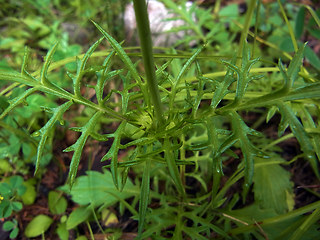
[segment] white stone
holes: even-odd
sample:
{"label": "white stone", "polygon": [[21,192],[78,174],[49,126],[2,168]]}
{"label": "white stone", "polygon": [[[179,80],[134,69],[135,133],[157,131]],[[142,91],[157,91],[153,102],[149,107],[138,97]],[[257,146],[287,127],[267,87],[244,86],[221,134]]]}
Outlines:
{"label": "white stone", "polygon": [[[169,21],[167,20],[176,16],[168,10],[163,3],[155,0],[150,0],[147,2],[148,6],[148,11],[150,26],[152,37],[153,45],[161,47],[161,46],[170,47],[174,45],[177,41],[181,39],[187,34],[186,31],[172,32],[167,32],[174,28],[182,26],[186,23],[182,20],[171,20]],[[138,42],[137,26],[136,25],[133,3],[131,3],[126,6],[124,16],[124,20],[126,31],[127,37],[127,41],[131,42],[132,41]],[[187,2],[187,7],[191,6],[193,2]],[[190,34],[190,31],[187,32]]]}

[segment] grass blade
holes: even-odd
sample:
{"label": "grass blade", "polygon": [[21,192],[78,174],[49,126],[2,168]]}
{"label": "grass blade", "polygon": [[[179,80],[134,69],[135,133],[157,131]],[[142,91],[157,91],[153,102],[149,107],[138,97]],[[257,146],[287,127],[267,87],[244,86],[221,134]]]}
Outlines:
{"label": "grass blade", "polygon": [[150,185],[150,172],[151,160],[149,159],[148,158],[145,162],[144,170],[142,178],[141,189],[140,193],[139,210],[139,219],[138,234],[138,238],[140,238],[143,230],[148,205],[149,201]]}

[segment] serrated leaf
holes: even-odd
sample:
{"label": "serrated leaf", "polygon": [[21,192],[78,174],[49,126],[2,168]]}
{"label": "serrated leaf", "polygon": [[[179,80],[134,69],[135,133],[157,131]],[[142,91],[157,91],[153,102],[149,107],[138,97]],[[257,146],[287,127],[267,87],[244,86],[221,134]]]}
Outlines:
{"label": "serrated leaf", "polygon": [[178,77],[177,75],[176,82],[174,84],[174,89],[176,92],[176,89],[178,86],[182,77],[190,66],[194,61],[199,54],[200,54],[203,49],[204,49],[205,45],[202,46],[196,50],[193,54],[187,61],[183,66],[179,72]]}
{"label": "serrated leaf", "polygon": [[92,138],[98,141],[100,141],[104,142],[108,141],[109,137],[108,139],[108,134],[101,134],[94,132],[92,132],[91,135]]}
{"label": "serrated leaf", "polygon": [[[252,76],[250,75],[250,71],[253,65],[259,61],[259,58],[254,59],[250,59],[251,55],[250,50],[247,43],[245,42],[242,53],[242,58],[241,67],[239,67],[232,63],[226,62],[228,61],[223,61],[228,67],[230,69],[237,75],[237,80],[236,95],[234,101],[228,105],[218,110],[223,111],[225,111],[233,108],[241,103],[246,91],[248,85],[250,81],[260,78],[260,76]],[[224,91],[223,95],[227,89],[226,87]]]}
{"label": "serrated leaf", "polygon": [[83,131],[83,127],[71,127],[68,129],[76,132],[82,132]]}
{"label": "serrated leaf", "polygon": [[300,67],[301,67],[305,49],[306,43],[302,46],[301,46],[295,54],[291,61],[287,70],[287,74],[290,80],[288,81],[290,82],[286,82],[285,87],[286,89],[290,89],[293,85],[298,76],[299,70],[300,72]]}
{"label": "serrated leaf", "polygon": [[[107,72],[108,72],[111,66],[111,60],[114,55],[115,55],[115,51],[114,50],[110,52],[104,61],[103,65],[104,69],[101,70],[98,75],[97,83],[95,87],[96,94],[98,103],[100,104],[102,102],[104,85],[106,81],[109,77]],[[119,71],[121,70],[117,70],[115,71]]]}
{"label": "serrated leaf", "polygon": [[314,151],[311,139],[308,135],[303,126],[293,111],[287,104],[283,103],[279,103],[278,106],[282,117],[281,122],[290,126],[292,132],[297,139],[301,147],[301,150],[304,152],[305,156],[310,163],[314,171],[318,178],[320,178],[320,175],[318,166],[318,162],[315,156],[315,151]]}
{"label": "serrated leaf", "polygon": [[124,63],[129,69],[134,79],[140,86],[141,88],[143,84],[140,77],[134,65],[119,43],[110,35],[98,24],[93,21],[92,20],[93,23],[97,28],[104,36],[108,41]]}
{"label": "serrated leaf", "polygon": [[82,76],[84,73],[85,67],[87,62],[89,58],[97,47],[102,42],[103,38],[101,38],[95,42],[87,51],[84,55],[82,59],[77,59],[77,72],[75,77],[71,77],[73,81],[74,93],[77,97],[81,97],[80,87],[81,83]]}
{"label": "serrated leaf", "polygon": [[[113,179],[111,174],[108,170],[103,173],[93,171],[87,171],[87,176],[78,177],[72,188],[70,193],[73,201],[81,205],[90,205],[95,208],[99,206],[104,205],[107,207],[112,205],[119,201],[118,198],[124,199],[134,196],[139,193],[139,189],[136,188],[129,179],[121,192],[117,190],[113,183]],[[114,197],[115,194],[119,198]]]}
{"label": "serrated leaf", "polygon": [[24,49],[24,54],[22,63],[21,68],[21,73],[22,75],[26,73],[26,68],[28,61],[29,63],[29,58],[30,52],[28,46],[25,46]]}
{"label": "serrated leaf", "polygon": [[[230,68],[229,67],[222,82],[218,84],[218,85],[215,92],[214,91],[213,97],[211,101],[211,106],[212,108],[216,108],[221,101],[229,92],[228,88],[236,80],[233,75],[233,70]],[[231,59],[231,63],[233,66],[236,62],[236,57],[233,57],[232,61]]]}
{"label": "serrated leaf", "polygon": [[105,82],[110,79],[119,74],[124,71],[122,70],[115,70],[111,72],[110,72],[107,74],[105,74],[98,79],[97,84],[94,88],[95,88],[97,98],[98,102],[98,103],[102,104],[103,100],[103,95]]}
{"label": "serrated leaf", "polygon": [[119,189],[118,174],[118,152],[121,147],[120,143],[121,139],[122,136],[125,129],[126,123],[127,122],[123,121],[116,130],[113,135],[114,139],[111,147],[107,153],[102,157],[101,161],[103,161],[107,160],[111,158],[111,164],[110,162],[112,176],[113,178],[114,183],[117,189]]}
{"label": "serrated leaf", "polygon": [[274,209],[278,214],[282,214],[287,212],[293,207],[288,204],[294,200],[293,189],[293,185],[290,180],[291,174],[283,168],[277,164],[264,164],[269,162],[268,161],[260,158],[255,158],[255,163],[253,180],[254,184],[253,188],[255,200],[259,205],[261,209]]}
{"label": "serrated leaf", "polygon": [[[301,120],[305,128],[309,128],[314,130],[318,128],[317,127],[315,123],[311,114],[303,104],[299,105],[299,106],[302,112],[302,113],[298,114],[301,116]],[[319,146],[320,139],[320,135],[318,134],[314,134],[312,137],[311,141],[312,141],[315,152],[318,158],[318,161],[320,158],[320,144]]]}
{"label": "serrated leaf", "polygon": [[101,112],[96,112],[90,119],[82,128],[82,130],[83,130],[81,135],[73,145],[64,150],[64,152],[74,151],[74,153],[70,164],[70,168],[68,177],[68,181],[71,186],[72,186],[76,177],[79,164],[81,157],[82,151],[87,139],[94,130],[97,123],[97,122],[102,114]]}
{"label": "serrated leaf", "polygon": [[9,112],[20,104],[30,95],[36,91],[36,89],[34,88],[30,88],[32,89],[29,89],[20,95],[13,99],[9,101],[9,103],[10,105],[4,110],[0,116],[0,120],[4,118]]}
{"label": "serrated leaf", "polygon": [[66,112],[73,103],[72,101],[69,101],[58,107],[52,109],[53,113],[53,115],[50,119],[45,125],[45,126],[41,128],[38,132],[38,133],[41,137],[41,138],[38,145],[35,172],[34,174],[36,174],[39,168],[42,154],[45,146],[46,142],[51,130],[53,129],[56,122],[56,121],[60,121],[62,119],[62,115]]}
{"label": "serrated leaf", "polygon": [[44,233],[50,226],[53,222],[53,219],[45,215],[43,215],[41,214],[32,219],[32,220],[27,226],[24,232],[25,236],[29,238],[37,237],[38,236]]}
{"label": "serrated leaf", "polygon": [[240,147],[242,151],[244,159],[245,173],[245,178],[243,194],[243,201],[245,198],[248,190],[252,182],[253,175],[254,171],[254,157],[257,156],[265,156],[267,155],[253,145],[248,137],[248,135],[255,135],[255,130],[252,129],[247,126],[236,112],[232,112],[230,113],[232,125],[233,132],[234,130],[233,138],[238,140],[240,144]]}
{"label": "serrated leaf", "polygon": [[53,56],[57,48],[58,44],[58,42],[54,44],[47,53],[46,57],[44,59],[45,61],[42,67],[40,75],[40,80],[41,84],[46,85],[50,84],[49,80],[47,78],[47,74],[49,66],[51,62]]}
{"label": "serrated leaf", "polygon": [[150,144],[155,141],[155,139],[151,137],[141,137],[141,138],[134,140],[124,145],[123,144],[123,148],[127,148],[131,146],[134,146],[141,145],[141,146]]}

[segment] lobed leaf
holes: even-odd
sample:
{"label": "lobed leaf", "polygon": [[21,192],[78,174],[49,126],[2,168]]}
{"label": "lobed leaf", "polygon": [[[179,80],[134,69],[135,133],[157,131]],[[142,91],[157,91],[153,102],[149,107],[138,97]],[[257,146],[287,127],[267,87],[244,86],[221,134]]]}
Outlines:
{"label": "lobed leaf", "polygon": [[[224,97],[230,92],[229,87],[236,79],[233,76],[233,69],[229,67],[222,82],[218,83],[217,86],[217,87],[213,95],[211,102],[211,106],[214,110],[215,109]],[[233,65],[236,63],[236,58],[234,57],[231,62],[230,64]]]}
{"label": "lobed leaf", "polygon": [[121,73],[123,71],[121,70],[117,70],[104,74],[98,78],[97,85],[94,87],[96,92],[97,100],[99,104],[99,105],[103,105],[103,95],[105,82],[115,76]]}
{"label": "lobed leaf", "polygon": [[9,104],[11,104],[1,113],[0,117],[0,120],[4,118],[7,114],[20,104],[30,95],[36,91],[36,89],[32,88],[29,89],[20,95],[11,100],[9,100]]}
{"label": "lobed leaf", "polygon": [[[305,105],[299,104],[299,106],[301,110],[300,117],[301,115],[301,120],[303,124],[304,127],[309,129],[316,130],[317,128],[317,127],[310,112],[307,109]],[[320,145],[318,144],[320,141],[320,135],[318,134],[314,134],[311,140],[316,154],[318,158],[318,161],[320,158]]]}
{"label": "lobed leaf", "polygon": [[244,177],[245,175],[245,181],[244,185],[243,198],[244,200],[251,183],[252,185],[252,181],[254,170],[254,156],[260,156],[264,157],[267,155],[253,145],[247,135],[258,135],[259,133],[252,129],[247,126],[236,112],[230,112],[233,134],[225,140],[225,142],[220,146],[219,151],[219,156],[224,151],[231,147],[234,143],[238,141],[243,154],[244,160],[245,172]]}
{"label": "lobed leaf", "polygon": [[117,189],[119,189],[118,176],[118,152],[121,147],[120,141],[124,131],[126,124],[126,123],[124,120],[119,126],[116,131],[112,134],[112,136],[114,139],[114,140],[111,147],[107,153],[102,157],[101,161],[103,161],[107,160],[111,158],[111,171],[114,183]]}
{"label": "lobed leaf", "polygon": [[[97,28],[104,36],[108,41],[124,63],[127,66],[131,73],[134,79],[139,85],[141,87],[143,86],[143,84],[139,75],[134,65],[131,60],[125,52],[121,45],[98,24],[93,21],[92,20],[93,23]],[[143,88],[140,89],[144,90],[143,89]]]}
{"label": "lobed leaf", "polygon": [[71,77],[73,81],[74,94],[78,97],[81,97],[80,89],[82,76],[83,76],[86,64],[89,58],[101,42],[102,42],[103,38],[101,38],[95,42],[87,51],[81,60],[80,61],[77,57],[77,72],[75,77]]}
{"label": "lobed leaf", "polygon": [[95,171],[87,171],[85,176],[78,177],[73,186],[70,192],[73,201],[80,205],[85,206],[89,205],[94,208],[100,207],[102,205],[108,207],[114,204],[120,200],[118,199],[125,199],[136,195],[139,193],[139,189],[128,179],[126,185],[121,192],[117,189],[113,183],[113,179],[110,171],[105,171],[102,173]]}
{"label": "lobed leaf", "polygon": [[178,86],[182,77],[190,66],[195,60],[197,57],[205,47],[205,45],[202,46],[196,50],[193,54],[187,61],[183,66],[179,72],[179,73],[174,84],[174,88],[175,90]]}
{"label": "lobed leaf", "polygon": [[53,56],[57,48],[58,44],[58,42],[54,44],[47,53],[46,57],[44,59],[45,61],[41,69],[40,78],[40,82],[42,85],[46,85],[50,83],[48,79],[47,78],[47,74],[49,66],[51,62]]}
{"label": "lobed leaf", "polygon": [[283,125],[289,125],[291,129],[292,132],[297,139],[301,147],[301,149],[310,163],[314,171],[318,178],[320,178],[320,175],[318,166],[318,162],[316,159],[311,138],[310,138],[305,130],[305,129],[293,111],[289,106],[288,104],[284,103],[278,103],[279,112],[280,112],[282,117],[281,120],[280,126]]}
{"label": "lobed leaf", "polygon": [[41,138],[39,142],[37,150],[37,154],[35,170],[34,174],[36,174],[39,168],[43,150],[45,146],[46,142],[47,139],[50,133],[53,129],[56,122],[57,121],[61,121],[63,115],[69,108],[73,103],[72,101],[69,101],[58,107],[52,109],[53,115],[47,123],[37,132],[33,133],[33,136],[41,136]]}
{"label": "lobed leaf", "polygon": [[300,66],[301,67],[304,54],[304,51],[307,43],[306,43],[302,46],[301,46],[295,54],[291,61],[287,70],[287,74],[289,78],[289,81],[285,82],[284,88],[288,90],[292,87],[295,81],[298,77],[298,74],[300,70]]}
{"label": "lobed leaf", "polygon": [[97,123],[102,114],[101,112],[96,112],[90,119],[82,128],[82,133],[81,135],[75,143],[64,150],[64,152],[74,151],[74,153],[70,164],[70,168],[68,178],[69,185],[72,186],[76,177],[79,164],[83,148],[88,138],[94,130]]}

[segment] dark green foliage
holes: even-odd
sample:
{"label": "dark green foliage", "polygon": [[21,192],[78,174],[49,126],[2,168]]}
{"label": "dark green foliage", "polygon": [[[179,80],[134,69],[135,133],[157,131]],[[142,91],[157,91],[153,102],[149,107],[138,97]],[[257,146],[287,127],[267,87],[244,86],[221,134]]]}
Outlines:
{"label": "dark green foliage", "polygon": [[[255,1],[250,1],[248,13],[240,18],[244,23],[242,31],[236,30],[239,13],[232,13],[235,6],[229,6],[217,14],[218,4],[213,18],[209,10],[198,10],[195,2],[189,9],[184,6],[180,7],[171,0],[162,1],[186,23],[184,30],[192,31],[196,34],[185,38],[183,44],[193,39],[200,45],[189,54],[172,52],[153,54],[150,46],[141,48],[141,53],[131,56],[127,49],[98,24],[92,21],[103,37],[98,40],[82,55],[77,56],[76,60],[64,59],[54,62],[58,47],[58,43],[49,49],[40,71],[28,70],[29,52],[26,48],[20,72],[7,69],[0,72],[0,81],[14,82],[5,88],[3,92],[12,92],[11,100],[1,96],[0,101],[1,112],[0,125],[14,133],[8,143],[0,145],[1,149],[10,149],[9,153],[13,155],[18,153],[21,146],[19,139],[29,142],[29,151],[36,155],[35,173],[42,168],[46,150],[50,145],[57,122],[63,124],[66,113],[79,105],[84,108],[85,121],[78,120],[78,127],[69,128],[80,133],[77,140],[63,152],[73,152],[69,170],[68,185],[62,188],[80,206],[58,225],[58,235],[67,238],[69,230],[93,219],[98,223],[100,230],[104,232],[97,219],[104,209],[119,203],[120,215],[127,209],[139,223],[137,230],[137,238],[214,239],[297,239],[304,236],[314,236],[315,229],[319,227],[319,201],[294,210],[294,196],[290,172],[282,167],[298,160],[294,158],[289,161],[280,156],[281,149],[274,146],[289,136],[297,139],[301,150],[300,158],[304,158],[311,166],[315,174],[319,179],[319,111],[320,85],[316,75],[311,75],[303,65],[304,55],[316,59],[305,44],[301,44],[293,37],[302,35],[303,25],[296,23],[296,33],[288,25],[294,55],[279,51],[283,60],[267,68],[268,60],[254,57],[255,45],[250,43],[250,27],[254,26],[261,31],[269,26],[260,19],[251,22],[256,5]],[[78,168],[86,145],[93,140],[104,143],[112,139],[111,147],[106,149],[100,160],[109,162],[106,171],[102,173],[88,171],[86,176],[77,177]],[[224,24],[228,16],[235,20],[230,24],[232,34],[238,31],[241,40],[237,47],[238,51],[223,57],[228,60],[217,61],[217,56],[205,55],[214,52],[214,42],[222,43],[224,38],[233,40],[232,36],[215,36],[225,25],[214,26],[209,22],[219,18]],[[1,183],[0,195],[4,197],[1,204],[1,216],[8,217],[12,211],[21,209],[19,202],[7,200],[15,194],[22,196],[21,178],[10,177],[10,183]],[[32,128],[33,139],[24,129],[20,129],[14,117],[18,116],[20,105],[27,102],[29,115],[39,111],[39,105],[31,104],[37,100],[50,116]],[[259,113],[259,123],[268,123],[277,113],[281,122],[276,124],[279,139],[270,139],[257,129],[258,123],[251,124],[245,117],[245,112]],[[31,222],[25,233],[29,237],[39,236],[51,226],[52,218],[42,215]],[[50,192],[49,205],[52,214],[62,215],[66,208],[65,199],[57,192]],[[54,81],[53,71],[70,62],[75,63],[75,69],[69,68],[65,84]],[[282,4],[277,2],[285,20],[276,17],[271,24],[289,23]],[[139,28],[147,28],[143,13],[137,21]],[[8,222],[5,228],[17,235],[14,222]],[[140,34],[143,43],[150,44],[151,34]],[[193,20],[193,13],[203,13],[198,26]],[[111,47],[103,52],[96,51],[105,42]],[[297,19],[303,19],[304,8],[297,13]],[[144,0],[137,0],[143,7],[137,10],[145,12]],[[38,228],[33,226],[43,217],[43,224]],[[224,44],[229,48],[236,45],[231,40]],[[114,127],[106,130],[104,123],[113,123]],[[232,168],[228,166],[228,161],[238,159]],[[42,101],[43,96],[55,96],[49,101]],[[254,203],[247,205],[248,195],[252,196]],[[262,17],[268,14],[260,4]],[[202,31],[202,27],[211,28],[206,35]],[[107,89],[110,83],[115,83],[116,89]],[[276,49],[281,47],[259,40]],[[98,56],[105,57],[104,61],[95,61]],[[142,56],[144,61],[136,60],[135,56]],[[134,184],[128,172],[134,173]],[[242,188],[231,191],[232,186]],[[126,157],[120,156],[123,151],[127,153]],[[90,90],[94,97],[87,97]],[[20,92],[18,86],[23,86],[24,90]],[[39,12],[43,8],[37,3]],[[153,61],[154,56],[162,57]],[[54,102],[59,98],[59,106]],[[146,74],[137,70],[142,68]],[[311,211],[311,215],[303,215]]]}

